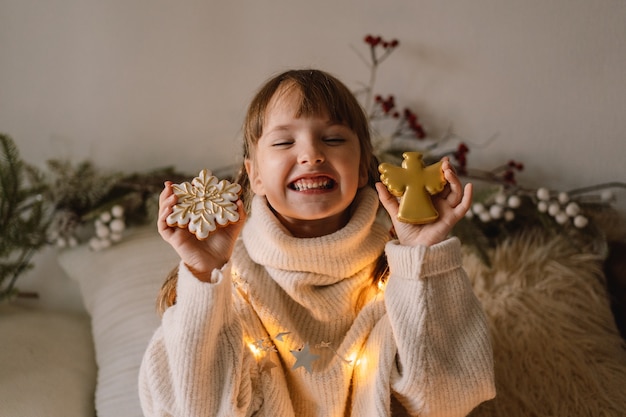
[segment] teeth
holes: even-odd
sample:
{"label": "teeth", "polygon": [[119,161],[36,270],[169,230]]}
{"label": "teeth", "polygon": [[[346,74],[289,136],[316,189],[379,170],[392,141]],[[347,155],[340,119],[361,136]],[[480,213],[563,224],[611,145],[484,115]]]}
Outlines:
{"label": "teeth", "polygon": [[320,189],[327,189],[332,188],[333,184],[333,180],[326,178],[322,179],[304,180],[297,181],[292,184],[292,188],[297,191],[302,191]]}

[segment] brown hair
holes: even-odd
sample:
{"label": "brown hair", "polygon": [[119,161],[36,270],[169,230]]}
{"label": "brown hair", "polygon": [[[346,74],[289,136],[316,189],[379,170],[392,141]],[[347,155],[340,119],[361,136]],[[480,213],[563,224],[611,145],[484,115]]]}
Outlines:
{"label": "brown hair", "polygon": [[[323,71],[310,69],[290,70],[276,76],[267,81],[257,93],[248,108],[243,127],[243,157],[249,160],[252,156],[252,152],[262,135],[267,107],[274,96],[279,92],[283,93],[294,87],[301,93],[301,104],[295,117],[327,115],[332,122],[344,124],[352,130],[359,138],[361,154],[361,166],[368,172],[368,184],[373,187],[378,179],[378,161],[374,154],[367,117],[361,106],[351,91],[339,80],[333,76]],[[237,180],[243,188],[249,201],[252,192],[249,186],[249,182],[245,168],[241,167]]]}
{"label": "brown hair", "polygon": [[[323,71],[312,69],[286,71],[268,80],[255,95],[248,107],[243,126],[243,156],[244,160],[253,158],[253,150],[262,135],[267,107],[274,96],[279,92],[283,93],[292,88],[299,90],[301,97],[300,107],[295,117],[327,115],[332,122],[344,124],[352,130],[359,138],[361,158],[361,169],[367,170],[369,186],[373,187],[379,178],[378,167],[379,162],[374,153],[367,117],[361,106],[351,91],[338,79]],[[176,295],[177,268],[168,275],[159,295],[158,308],[161,313],[168,307],[175,303]],[[242,198],[248,211],[253,192],[252,192],[244,162],[243,161],[235,180],[242,187],[243,193]],[[374,269],[374,284],[384,280],[387,274],[387,261],[383,252]]]}

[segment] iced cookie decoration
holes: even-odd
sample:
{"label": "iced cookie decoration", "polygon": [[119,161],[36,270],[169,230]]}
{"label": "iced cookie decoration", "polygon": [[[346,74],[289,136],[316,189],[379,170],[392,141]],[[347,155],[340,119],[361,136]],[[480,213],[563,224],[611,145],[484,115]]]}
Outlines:
{"label": "iced cookie decoration", "polygon": [[203,169],[191,183],[185,182],[172,186],[174,194],[178,197],[178,203],[173,207],[173,211],[166,219],[168,226],[188,227],[189,231],[195,234],[198,239],[202,240],[207,238],[217,227],[237,222],[239,218],[236,202],[241,191],[241,186],[226,180],[218,180],[209,170]]}
{"label": "iced cookie decoration", "polygon": [[379,169],[381,182],[386,186],[391,194],[397,197],[401,197],[397,218],[404,223],[422,224],[432,222],[439,217],[430,197],[442,191],[446,183],[443,173],[441,161],[432,165],[425,166],[422,158],[422,154],[418,152],[406,152],[402,154],[404,159],[401,167],[386,163],[379,164]]}

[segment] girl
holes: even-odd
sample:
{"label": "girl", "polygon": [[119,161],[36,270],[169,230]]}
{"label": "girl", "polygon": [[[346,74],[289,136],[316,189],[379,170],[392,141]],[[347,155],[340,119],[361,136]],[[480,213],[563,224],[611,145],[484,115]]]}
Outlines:
{"label": "girl", "polygon": [[[441,217],[434,223],[421,226],[396,222],[398,202],[380,182],[365,115],[355,98],[339,80],[319,70],[289,71],[270,80],[258,93],[249,107],[244,128],[244,165],[238,182],[251,192],[243,198],[250,205],[248,217],[241,201],[238,206],[242,221],[218,230],[203,242],[185,229],[167,227],[166,220],[177,200],[168,181],[161,195],[158,226],[160,234],[181,256],[177,276],[165,283],[162,298],[169,307],[145,354],[140,373],[140,396],[145,416],[375,416],[408,415],[431,416],[464,416],[481,402],[494,397],[492,353],[484,315],[461,266],[460,242],[447,236],[456,222],[463,217],[471,204],[471,184],[463,189],[448,160],[442,166],[449,185],[434,201]],[[380,201],[393,221],[396,239],[389,238],[389,217],[378,216]]]}

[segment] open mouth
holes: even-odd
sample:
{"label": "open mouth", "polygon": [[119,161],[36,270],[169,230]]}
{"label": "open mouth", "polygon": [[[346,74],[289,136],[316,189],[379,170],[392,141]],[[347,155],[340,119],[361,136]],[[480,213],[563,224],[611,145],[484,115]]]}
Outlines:
{"label": "open mouth", "polygon": [[299,179],[289,184],[287,188],[297,191],[326,190],[334,188],[336,182],[332,179],[328,177],[316,177],[314,178]]}

